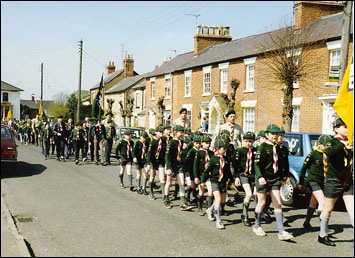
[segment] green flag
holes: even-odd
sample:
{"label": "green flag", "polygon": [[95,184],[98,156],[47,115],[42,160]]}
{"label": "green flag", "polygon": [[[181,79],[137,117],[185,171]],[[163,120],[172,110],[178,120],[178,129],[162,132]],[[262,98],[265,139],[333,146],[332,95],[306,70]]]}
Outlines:
{"label": "green flag", "polygon": [[103,102],[102,97],[103,79],[103,75],[102,75],[100,84],[98,92],[96,96],[95,97],[92,107],[92,116],[98,119],[101,119],[101,114],[103,114],[102,106]]}

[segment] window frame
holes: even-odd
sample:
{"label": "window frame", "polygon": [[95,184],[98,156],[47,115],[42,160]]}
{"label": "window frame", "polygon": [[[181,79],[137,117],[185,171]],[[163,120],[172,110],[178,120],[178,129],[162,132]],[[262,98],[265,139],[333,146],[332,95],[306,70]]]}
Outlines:
{"label": "window frame", "polygon": [[[203,75],[203,95],[210,95],[211,93],[211,71],[207,71],[209,72],[204,72]],[[208,87],[209,91],[206,91],[206,87],[208,84]],[[209,79],[209,81],[208,81],[205,79]]]}
{"label": "window frame", "polygon": [[220,81],[221,85],[220,92],[223,93],[227,94],[228,92],[228,69],[226,68],[224,69],[220,69],[220,75],[221,79]]}
{"label": "window frame", "polygon": [[[254,92],[255,90],[255,64],[250,64],[246,65],[246,88],[245,90],[249,92]],[[250,68],[253,68],[252,77],[250,75]],[[250,82],[250,81],[252,78],[252,86]]]}
{"label": "window frame", "polygon": [[[255,132],[255,107],[248,106],[250,107],[243,107],[243,131],[245,132],[252,131],[250,132]],[[252,123],[252,126],[250,126],[250,123]],[[250,112],[251,111],[253,112]]]}
{"label": "window frame", "polygon": [[155,81],[152,81],[151,84],[151,100],[155,100]]}
{"label": "window frame", "polygon": [[[9,93],[7,92],[3,92],[2,99],[3,102],[9,102]],[[5,96],[6,94],[6,98],[5,100]]]}
{"label": "window frame", "polygon": [[[185,96],[183,97],[191,97],[191,92],[192,78],[191,74],[189,75],[186,74],[185,77]],[[189,77],[189,84],[187,84],[188,79]],[[187,89],[189,89],[189,92],[187,92]]]}
{"label": "window frame", "polygon": [[[291,132],[299,132],[300,120],[300,105],[293,105],[293,115],[291,128]],[[297,113],[294,111],[297,110]],[[296,122],[297,120],[297,124]]]}
{"label": "window frame", "polygon": [[[171,97],[171,78],[169,77],[170,78],[165,78],[164,88],[165,90],[165,99],[170,99]],[[168,93],[169,95],[166,94]]]}

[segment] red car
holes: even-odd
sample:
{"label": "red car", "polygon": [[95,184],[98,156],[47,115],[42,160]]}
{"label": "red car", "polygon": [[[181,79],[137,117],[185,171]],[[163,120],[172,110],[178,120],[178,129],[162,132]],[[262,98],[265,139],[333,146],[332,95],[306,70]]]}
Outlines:
{"label": "red car", "polygon": [[8,126],[6,125],[1,125],[1,160],[10,160],[17,161],[17,150],[14,136],[12,132]]}

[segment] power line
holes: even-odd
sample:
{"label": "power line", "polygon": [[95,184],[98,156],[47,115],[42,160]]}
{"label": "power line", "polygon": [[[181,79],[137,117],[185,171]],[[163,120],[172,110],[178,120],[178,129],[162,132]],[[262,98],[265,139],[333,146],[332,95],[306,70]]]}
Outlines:
{"label": "power line", "polygon": [[84,50],[83,51],[83,52],[96,62],[105,68],[106,68],[106,65],[105,65],[92,56]]}
{"label": "power line", "polygon": [[27,53],[18,54],[10,55],[3,55],[2,57],[6,58],[9,57],[23,56],[34,55],[43,53],[54,52],[60,50],[71,48],[73,47],[65,47],[63,48],[59,48],[55,49],[45,50],[38,51]]}

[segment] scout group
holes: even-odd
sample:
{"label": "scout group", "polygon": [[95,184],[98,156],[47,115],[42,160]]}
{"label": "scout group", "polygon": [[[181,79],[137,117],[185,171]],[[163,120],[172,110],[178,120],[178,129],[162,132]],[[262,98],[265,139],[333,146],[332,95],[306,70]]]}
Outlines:
{"label": "scout group", "polygon": [[[96,164],[109,165],[112,146],[117,140],[116,158],[120,166],[120,186],[124,189],[124,175],[127,171],[130,190],[142,195],[149,195],[150,200],[155,200],[154,190],[160,188],[154,183],[156,174],[159,178],[163,204],[168,209],[172,209],[171,201],[176,200],[179,192],[181,211],[191,210],[196,203],[199,216],[205,216],[204,207],[209,221],[215,221],[218,229],[225,228],[220,217],[226,214],[225,204],[236,203],[238,198],[237,186],[242,186],[245,192],[241,217],[243,224],[248,227],[252,226],[249,216],[249,205],[253,197],[256,204],[253,231],[257,236],[267,236],[261,226],[261,220],[271,221],[269,205],[272,203],[278,230],[278,240],[289,240],[294,238],[292,234],[284,230],[284,222],[280,194],[280,186],[285,183],[290,183],[290,178],[287,147],[282,145],[285,132],[278,125],[270,124],[265,131],[258,132],[257,139],[253,132],[242,133],[241,127],[235,123],[235,113],[232,109],[226,115],[227,123],[220,126],[212,140],[210,136],[199,131],[193,133],[188,129],[192,124],[186,117],[187,109],[181,108],[179,119],[175,120],[173,126],[159,126],[141,134],[138,142],[133,143],[130,130],[125,130],[123,138],[118,140],[111,112],[107,114],[106,120],[90,122],[87,116],[84,122],[73,125],[72,118],[65,124],[62,117],[58,115],[58,122],[54,123],[48,117],[42,124],[38,117],[25,123],[13,123],[12,127],[22,142],[27,145],[31,140],[37,145],[42,142],[44,156],[47,160],[52,146],[52,155],[56,147],[57,161],[65,161],[74,148],[75,164],[79,164],[79,151],[81,150],[83,163],[87,160],[87,153]],[[335,136],[321,135],[318,140],[318,147],[306,157],[300,175],[298,189],[309,188],[313,191],[303,228],[312,231],[310,221],[315,210],[318,211],[320,222],[320,233],[317,239],[320,243],[331,246],[336,246],[330,238],[333,231],[328,228],[329,219],[338,198],[342,197],[351,220],[354,227],[354,213],[352,154],[353,145],[349,146],[347,138],[347,127],[339,117],[333,124]],[[136,190],[133,184],[132,165],[136,164]],[[170,188],[175,180],[174,199],[169,196]],[[231,189],[234,195],[234,203],[227,196],[227,189]],[[99,148],[101,152],[101,161],[99,157]],[[146,190],[149,180],[149,191]],[[206,205],[203,199],[206,194]]]}

